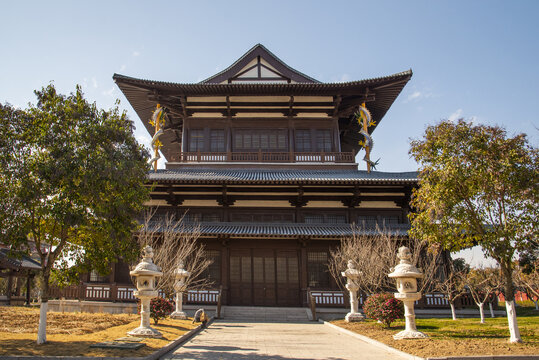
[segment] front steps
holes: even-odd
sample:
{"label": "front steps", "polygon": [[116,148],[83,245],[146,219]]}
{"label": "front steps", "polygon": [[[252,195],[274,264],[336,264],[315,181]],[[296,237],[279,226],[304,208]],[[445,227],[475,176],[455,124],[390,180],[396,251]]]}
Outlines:
{"label": "front steps", "polygon": [[310,320],[308,312],[311,311],[306,308],[296,307],[256,307],[234,306],[223,306],[221,310],[221,318],[227,320],[250,321],[289,322],[305,322]]}

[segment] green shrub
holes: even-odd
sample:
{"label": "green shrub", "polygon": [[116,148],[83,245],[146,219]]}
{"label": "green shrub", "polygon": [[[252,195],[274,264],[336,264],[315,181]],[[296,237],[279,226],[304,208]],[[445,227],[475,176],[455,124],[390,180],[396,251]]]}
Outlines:
{"label": "green shrub", "polygon": [[[174,310],[175,304],[168,300],[160,297],[156,297],[151,299],[150,304],[150,316],[154,321],[156,325],[160,319],[164,318],[168,315]],[[138,312],[140,315],[140,301],[138,304]]]}
{"label": "green shrub", "polygon": [[375,294],[368,297],[363,306],[363,311],[367,317],[381,322],[383,326],[389,328],[392,322],[404,316],[404,309],[402,301],[395,299],[393,295],[385,293],[380,294]]}

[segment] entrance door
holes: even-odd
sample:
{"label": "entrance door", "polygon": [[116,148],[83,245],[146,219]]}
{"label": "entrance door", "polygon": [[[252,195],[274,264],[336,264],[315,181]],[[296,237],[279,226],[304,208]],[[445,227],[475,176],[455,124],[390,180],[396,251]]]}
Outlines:
{"label": "entrance door", "polygon": [[253,249],[253,283],[254,305],[263,306],[274,306],[276,305],[275,268],[275,256],[273,250],[257,249]]}
{"label": "entrance door", "polygon": [[281,306],[301,306],[300,298],[298,260],[298,252],[294,250],[254,249],[231,249],[230,254],[230,305]]}
{"label": "entrance door", "polygon": [[251,264],[252,262],[251,251],[247,249],[245,250],[231,250],[230,259],[230,288],[231,304],[248,306],[252,305],[252,268]]}

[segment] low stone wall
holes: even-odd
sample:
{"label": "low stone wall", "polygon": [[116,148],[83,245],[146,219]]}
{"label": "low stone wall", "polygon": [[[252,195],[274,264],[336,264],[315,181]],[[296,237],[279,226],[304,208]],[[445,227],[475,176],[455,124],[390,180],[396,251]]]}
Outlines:
{"label": "low stone wall", "polygon": [[137,314],[137,303],[115,303],[109,302],[89,301],[67,300],[49,300],[49,311],[58,312],[76,312],[101,313],[122,314],[120,313]]}

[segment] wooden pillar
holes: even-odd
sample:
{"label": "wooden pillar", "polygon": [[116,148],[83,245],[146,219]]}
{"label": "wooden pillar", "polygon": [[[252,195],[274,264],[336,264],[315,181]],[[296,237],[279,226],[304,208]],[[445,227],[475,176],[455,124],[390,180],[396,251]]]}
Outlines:
{"label": "wooden pillar", "polygon": [[12,286],[13,281],[13,277],[10,273],[10,275],[8,275],[7,288],[7,304],[10,305],[11,305]]}
{"label": "wooden pillar", "polygon": [[300,250],[300,280],[301,298],[302,306],[307,306],[307,292],[308,284],[307,261],[307,239],[299,239],[300,245],[301,245]]}
{"label": "wooden pillar", "polygon": [[223,305],[227,305],[230,303],[229,300],[229,262],[230,252],[229,239],[223,239],[221,243],[221,279],[222,293],[221,297]]}
{"label": "wooden pillar", "polygon": [[27,278],[26,291],[26,300],[25,304],[26,306],[30,306],[31,302],[30,303],[31,299],[30,295],[31,291],[31,284],[33,279],[33,275],[32,274],[28,274]]}

